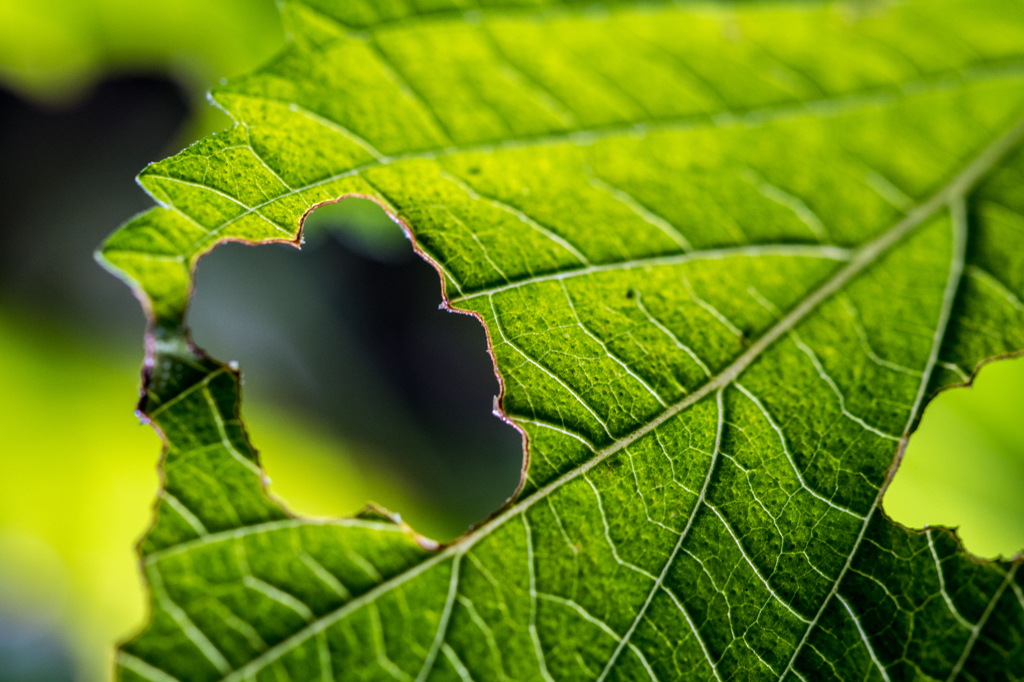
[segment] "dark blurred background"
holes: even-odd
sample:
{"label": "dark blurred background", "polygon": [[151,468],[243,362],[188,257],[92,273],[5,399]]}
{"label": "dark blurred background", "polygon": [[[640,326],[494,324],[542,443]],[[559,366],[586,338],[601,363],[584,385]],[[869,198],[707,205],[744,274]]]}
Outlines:
{"label": "dark blurred background", "polygon": [[[102,680],[108,676],[113,643],[141,625],[145,605],[132,545],[145,529],[156,489],[159,439],[133,419],[145,319],[127,287],[95,265],[91,253],[116,226],[153,203],[132,181],[140,168],[231,122],[204,101],[204,91],[218,80],[252,69],[284,41],[272,0],[0,0],[0,551],[0,680]],[[189,319],[197,342],[219,360],[239,360],[245,382],[243,414],[278,495],[296,512],[311,515],[348,515],[371,499],[398,512],[418,530],[441,539],[453,538],[500,506],[517,485],[522,458],[519,434],[490,413],[498,386],[478,321],[441,311],[439,278],[380,209],[368,201],[349,200],[319,210],[308,219],[305,247],[223,245],[202,260]],[[1024,427],[998,410],[1024,403],[1024,361],[993,364],[977,389],[935,403],[885,504],[888,511],[906,524],[963,524],[970,548],[984,556],[1010,552],[1024,542],[1024,512],[1013,490],[990,494],[995,481],[1024,481]]]}

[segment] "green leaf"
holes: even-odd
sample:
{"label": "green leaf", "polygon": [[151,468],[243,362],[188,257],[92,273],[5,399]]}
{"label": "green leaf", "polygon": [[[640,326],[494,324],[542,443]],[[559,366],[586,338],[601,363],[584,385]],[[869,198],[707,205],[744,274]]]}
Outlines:
{"label": "green leaf", "polygon": [[[123,680],[535,679],[774,680],[1019,679],[1024,673],[1024,579],[1019,560],[975,561],[948,530],[910,531],[886,519],[879,504],[928,396],[968,375],[986,358],[1024,349],[1024,153],[1024,6],[1004,0],[786,5],[518,5],[508,0],[469,10],[442,2],[294,0],[283,5],[290,43],[271,64],[211,94],[238,124],[142,171],[138,181],[161,205],[124,226],[104,244],[99,259],[133,286],[153,317],[142,411],[165,436],[164,485],[153,526],[140,547],[153,598],[153,619],[117,656]],[[378,511],[331,522],[293,518],[264,494],[258,461],[240,422],[238,374],[191,347],[183,322],[196,259],[222,240],[300,242],[302,217],[319,204],[354,195],[373,198],[394,215],[442,276],[446,306],[476,315],[485,325],[503,386],[500,407],[529,443],[521,490],[482,527],[441,548]]]}

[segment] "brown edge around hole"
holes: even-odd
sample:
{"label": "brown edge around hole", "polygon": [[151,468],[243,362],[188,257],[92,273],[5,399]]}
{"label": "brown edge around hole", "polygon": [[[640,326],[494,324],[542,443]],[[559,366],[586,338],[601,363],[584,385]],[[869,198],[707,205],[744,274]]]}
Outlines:
{"label": "brown edge around hole", "polygon": [[[269,479],[261,461],[260,452],[253,444],[241,413],[242,400],[239,369],[213,358],[194,342],[190,328],[185,321],[195,292],[195,276],[200,260],[218,246],[227,243],[240,243],[249,246],[282,243],[301,249],[306,218],[318,208],[355,198],[371,201],[380,207],[388,218],[398,225],[409,240],[415,253],[435,269],[440,280],[442,300],[441,308],[449,312],[472,316],[482,325],[486,340],[486,347],[500,391],[495,398],[493,414],[516,430],[521,435],[523,456],[519,482],[515,489],[502,505],[479,523],[472,524],[465,533],[447,542],[440,542],[419,533],[392,512],[372,501],[349,516],[333,517],[339,519],[354,518],[370,510],[388,518],[406,532],[427,552],[436,552],[463,540],[488,523],[515,502],[526,484],[530,458],[528,434],[504,411],[505,384],[498,368],[489,329],[481,314],[456,308],[450,304],[443,268],[418,242],[410,225],[379,197],[360,193],[352,193],[311,205],[299,219],[295,236],[254,240],[236,237],[225,237],[213,241],[190,259],[186,300],[181,329],[188,348],[198,359],[215,363],[232,375],[239,386],[239,397],[236,415],[260,473],[260,484],[264,494],[291,519],[306,519],[291,510],[286,502],[269,490]],[[158,425],[144,411],[146,393],[155,363],[156,347],[156,318],[151,300],[138,282],[108,261],[102,254],[102,248],[94,254],[100,265],[126,283],[142,307],[147,321],[144,337],[144,359],[141,371],[141,383],[135,413],[141,423],[150,425],[161,439],[162,449],[158,464],[159,488],[152,508],[151,520],[135,545],[140,569],[145,577],[145,560],[141,553],[143,543],[158,521],[162,492],[167,489],[164,463],[169,447],[168,439]],[[120,642],[118,646],[132,640],[132,636]],[[308,521],[315,523],[319,520],[311,516]]]}

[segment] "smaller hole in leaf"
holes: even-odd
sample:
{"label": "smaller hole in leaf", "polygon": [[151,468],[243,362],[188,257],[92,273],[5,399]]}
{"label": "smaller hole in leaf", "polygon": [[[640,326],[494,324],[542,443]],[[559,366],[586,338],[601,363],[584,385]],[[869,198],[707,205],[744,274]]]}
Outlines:
{"label": "smaller hole in leaf", "polygon": [[911,437],[902,464],[885,496],[884,507],[889,517],[909,527],[922,528],[927,525],[959,528],[959,536],[968,551],[980,557],[1011,556],[1024,548],[1024,423],[1020,408],[1024,403],[1024,358],[990,363],[983,367],[971,387],[947,390],[935,397],[926,409],[918,428]]}

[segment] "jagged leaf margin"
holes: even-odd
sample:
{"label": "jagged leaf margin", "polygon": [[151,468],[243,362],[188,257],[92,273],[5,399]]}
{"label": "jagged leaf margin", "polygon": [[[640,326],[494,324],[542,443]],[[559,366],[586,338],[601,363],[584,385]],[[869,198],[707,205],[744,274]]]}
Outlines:
{"label": "jagged leaf margin", "polygon": [[[879,503],[928,395],[969,375],[984,359],[1024,349],[1024,198],[1017,144],[1024,130],[1024,11],[1012,2],[694,6],[640,4],[458,7],[377,1],[292,0],[283,6],[291,42],[273,62],[211,94],[237,125],[143,171],[138,181],[161,205],[124,225],[103,245],[99,260],[131,285],[151,315],[141,410],[165,436],[164,481],[153,526],[139,546],[154,602],[152,620],[117,656],[125,680],[373,679],[1014,679],[1024,673],[1024,600],[1018,559],[978,563],[944,530],[908,531],[884,518]],[[513,501],[481,528],[442,548],[377,510],[329,523],[293,518],[264,493],[258,461],[240,423],[238,373],[194,348],[183,323],[195,265],[201,254],[226,240],[301,242],[301,221],[316,205],[348,196],[367,196],[384,206],[441,274],[446,305],[482,319],[503,385],[500,409],[529,439],[523,482]]]}

